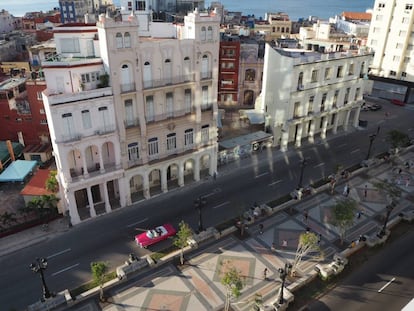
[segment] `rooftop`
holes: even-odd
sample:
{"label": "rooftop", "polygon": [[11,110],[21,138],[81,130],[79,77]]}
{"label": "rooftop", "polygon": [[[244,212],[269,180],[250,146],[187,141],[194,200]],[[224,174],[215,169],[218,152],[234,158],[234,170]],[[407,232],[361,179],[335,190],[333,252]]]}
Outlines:
{"label": "rooftop", "polygon": [[0,91],[7,90],[9,90],[18,86],[21,84],[25,83],[26,79],[27,78],[13,78],[6,80],[1,83],[0,84]]}

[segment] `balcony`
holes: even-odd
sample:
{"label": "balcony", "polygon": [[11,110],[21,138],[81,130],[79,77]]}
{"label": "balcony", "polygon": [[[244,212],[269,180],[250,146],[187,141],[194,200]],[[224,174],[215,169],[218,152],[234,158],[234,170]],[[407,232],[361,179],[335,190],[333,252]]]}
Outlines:
{"label": "balcony", "polygon": [[208,71],[206,72],[201,72],[200,77],[201,81],[202,80],[212,79],[212,71]]}
{"label": "balcony", "polygon": [[[96,177],[102,175],[102,173],[99,166],[99,162],[94,164],[96,165],[88,167],[88,174],[84,176],[84,171],[82,167],[80,171],[71,167],[70,172],[72,182],[76,182],[85,179]],[[104,164],[105,175],[107,173],[111,173],[117,170],[121,169],[121,166],[114,163],[107,163],[109,164]]]}
{"label": "balcony", "polygon": [[187,75],[175,76],[171,78],[163,79],[157,79],[146,81],[143,82],[143,88],[145,89],[149,89],[163,87],[165,86],[179,84],[183,83],[194,82],[194,74],[189,74]]}
{"label": "balcony", "polygon": [[140,165],[144,164],[143,163],[143,160],[141,159],[137,159],[133,160],[129,160],[128,163],[128,168],[134,167]]}
{"label": "balcony", "polygon": [[162,121],[163,120],[175,118],[180,117],[194,113],[194,109],[188,110],[190,109],[181,109],[179,110],[175,110],[171,112],[164,113],[151,115],[147,115],[146,117],[147,123],[154,122]]}
{"label": "balcony", "polygon": [[71,142],[80,141],[82,139],[83,135],[79,133],[71,133],[73,134],[61,135],[59,139],[56,139],[56,143],[67,143]]}
{"label": "balcony", "polygon": [[120,85],[121,89],[121,93],[135,92],[136,88],[135,90],[135,83],[125,83]]}
{"label": "balcony", "polygon": [[116,126],[114,125],[107,125],[103,127],[102,127],[99,129],[95,131],[95,135],[102,135],[109,134],[115,132]]}
{"label": "balcony", "polygon": [[301,84],[300,83],[297,87],[298,92],[299,91],[303,91],[304,90],[304,86]]}
{"label": "balcony", "polygon": [[134,119],[124,120],[124,124],[125,128],[130,128],[134,127],[139,126],[140,122],[139,124],[139,119],[137,118],[132,118]]}
{"label": "balcony", "polygon": [[80,93],[67,93],[57,94],[48,88],[44,92],[48,97],[49,104],[52,105],[63,104],[67,103],[87,100],[102,97],[109,96],[113,95],[111,87],[99,88],[91,90],[79,92]]}

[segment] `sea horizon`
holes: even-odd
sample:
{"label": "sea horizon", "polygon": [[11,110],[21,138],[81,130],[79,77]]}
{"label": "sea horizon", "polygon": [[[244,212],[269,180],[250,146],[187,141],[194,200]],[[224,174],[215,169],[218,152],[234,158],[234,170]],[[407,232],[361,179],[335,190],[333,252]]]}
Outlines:
{"label": "sea horizon", "polygon": [[[218,1],[206,1],[204,5],[210,6],[212,2],[219,2],[224,5],[225,10],[236,12],[242,12],[243,15],[253,15],[257,18],[262,17],[268,12],[283,12],[288,14],[291,20],[297,21],[300,18],[307,18],[310,16],[315,16],[323,19],[327,19],[336,15],[340,15],[343,11],[364,12],[373,8],[375,0],[329,0],[329,6],[325,0],[261,0],[259,5],[252,8],[251,0],[220,0]],[[41,11],[46,12],[54,8],[59,6],[58,0],[32,0],[29,2],[26,0],[15,0],[6,4],[0,4],[0,10],[4,9],[14,16],[24,16],[25,13]],[[114,0],[115,6],[120,6],[120,0]]]}

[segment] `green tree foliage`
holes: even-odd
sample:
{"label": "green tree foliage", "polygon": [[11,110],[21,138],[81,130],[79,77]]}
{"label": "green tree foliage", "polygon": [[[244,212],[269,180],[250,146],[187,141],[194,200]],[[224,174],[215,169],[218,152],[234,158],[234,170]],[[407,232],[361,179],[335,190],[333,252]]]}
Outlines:
{"label": "green tree foliage", "polygon": [[345,238],[346,230],[354,224],[355,216],[357,209],[357,202],[352,199],[348,198],[344,199],[338,200],[332,209],[332,215],[331,224],[338,228],[340,235],[341,243],[342,245]]}
{"label": "green tree foliage", "polygon": [[177,247],[181,249],[180,258],[180,262],[182,266],[184,263],[184,249],[188,244],[188,240],[192,235],[192,231],[189,225],[183,221],[181,221],[179,225],[179,229],[174,240],[173,244]]}
{"label": "green tree foliage", "polygon": [[93,262],[89,265],[91,266],[91,270],[94,282],[99,285],[100,289],[100,300],[104,299],[103,287],[106,273],[108,269],[107,263],[100,261],[98,262]]}
{"label": "green tree foliage", "polygon": [[45,183],[45,186],[47,190],[52,192],[55,193],[58,191],[59,187],[59,185],[56,177],[57,173],[57,171],[55,170],[51,170],[53,171],[50,171],[49,175]]}
{"label": "green tree foliage", "polygon": [[[224,311],[228,311],[230,307],[230,301],[232,297],[237,298],[241,295],[241,290],[242,290],[244,286],[242,277],[241,272],[231,265],[226,272],[224,274],[221,280],[221,283],[225,286],[226,290],[226,299]],[[230,265],[229,264],[228,262],[226,266]]]}
{"label": "green tree foliage", "polygon": [[6,211],[1,216],[1,221],[4,226],[8,227],[12,225],[12,224],[17,222],[16,214],[14,212],[10,212]]}
{"label": "green tree foliage", "polygon": [[387,133],[386,140],[390,143],[392,148],[396,148],[405,147],[409,145],[410,143],[410,139],[408,135],[407,134],[397,130],[392,130]]}
{"label": "green tree foliage", "polygon": [[303,257],[308,255],[311,252],[316,252],[320,253],[319,240],[318,236],[315,233],[311,232],[306,232],[301,234],[300,233],[297,249],[295,256],[295,259],[292,266],[291,273],[294,274],[299,266],[301,262]]}

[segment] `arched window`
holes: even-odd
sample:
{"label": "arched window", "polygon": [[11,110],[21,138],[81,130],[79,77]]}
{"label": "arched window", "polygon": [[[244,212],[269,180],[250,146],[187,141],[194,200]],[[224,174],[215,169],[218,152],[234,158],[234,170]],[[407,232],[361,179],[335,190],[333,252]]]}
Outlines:
{"label": "arched window", "polygon": [[203,79],[210,78],[210,74],[209,70],[210,68],[208,55],[203,55],[202,59],[201,68],[201,79]]}
{"label": "arched window", "polygon": [[283,33],[285,32],[285,28],[283,26],[281,29],[282,34]]}
{"label": "arched window", "polygon": [[186,57],[184,58],[183,67],[184,81],[191,81],[191,62],[189,57]]}
{"label": "arched window", "polygon": [[152,71],[150,62],[146,61],[144,64],[143,76],[144,88],[147,88],[152,86]]}
{"label": "arched window", "polygon": [[201,27],[200,39],[201,41],[205,41],[206,39],[206,29],[203,25],[203,27]]}
{"label": "arched window", "polygon": [[123,64],[121,68],[121,91],[124,92],[133,91],[134,89],[134,85],[132,79],[132,74],[130,66],[126,65],[128,64]]}
{"label": "arched window", "polygon": [[116,33],[116,47],[119,48],[123,48],[123,38],[121,33]]}
{"label": "arched window", "polygon": [[207,31],[207,40],[211,41],[212,39],[213,41],[213,30],[212,26],[208,26]]}
{"label": "arched window", "polygon": [[255,81],[255,77],[256,73],[254,69],[247,69],[245,72],[245,81]]}
{"label": "arched window", "polygon": [[276,28],[277,27],[272,27],[272,32],[275,32]]}
{"label": "arched window", "polygon": [[124,47],[127,48],[131,48],[131,37],[129,32],[125,32],[124,35]]}
{"label": "arched window", "polygon": [[254,104],[254,92],[251,90],[246,90],[244,93],[243,104],[246,106],[253,106]]}

